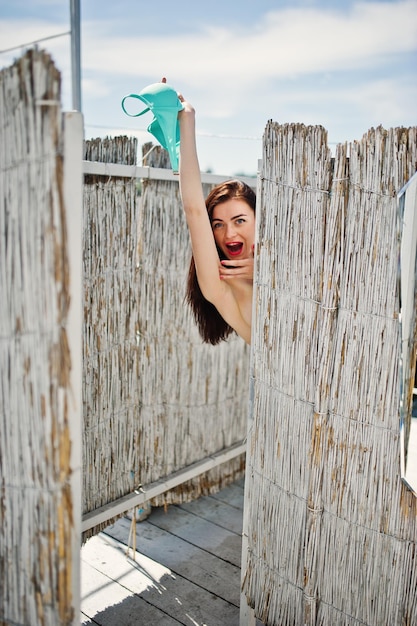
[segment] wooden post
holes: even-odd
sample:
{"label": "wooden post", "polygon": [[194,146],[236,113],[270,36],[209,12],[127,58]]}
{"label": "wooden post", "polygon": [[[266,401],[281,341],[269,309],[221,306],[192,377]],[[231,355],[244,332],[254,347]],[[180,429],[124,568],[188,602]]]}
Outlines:
{"label": "wooden post", "polygon": [[69,409],[69,426],[71,441],[71,489],[74,525],[71,544],[72,566],[73,620],[74,626],[79,624],[80,606],[80,555],[81,533],[81,478],[82,460],[81,456],[82,392],[82,230],[82,186],[83,180],[82,169],[83,117],[78,111],[63,114],[64,130],[64,197],[68,243],[68,259],[70,275],[70,306],[68,314],[68,337],[71,360],[70,385],[72,394]]}
{"label": "wooden post", "polygon": [[[249,516],[250,498],[245,481],[244,498],[243,523],[242,540],[241,573],[241,586],[240,609],[240,617],[239,626],[255,626],[255,614],[253,609],[248,605],[246,595],[243,590],[248,558],[248,528]],[[249,458],[250,450],[250,438],[253,410],[253,379],[251,375],[250,380],[248,431],[247,449],[246,458]]]}
{"label": "wooden post", "polygon": [[[243,591],[241,591],[240,606],[240,617],[239,626],[255,626],[256,622],[254,610],[248,605],[246,595]],[[245,514],[247,497],[245,489],[245,496],[244,515],[243,522],[242,545],[241,577],[241,590],[242,588],[246,570],[248,547],[248,537],[246,529],[247,517]]]}
{"label": "wooden post", "polygon": [[[242,541],[241,570],[241,587],[240,610],[240,626],[255,626],[256,622],[255,613],[253,609],[248,604],[245,592],[243,591],[247,565],[248,561],[248,550],[249,546],[248,537],[248,525],[250,516],[249,512],[250,502],[251,499],[247,487],[247,482],[245,479],[243,520]],[[250,353],[248,414],[247,429],[246,473],[247,474],[249,466],[248,462],[251,452],[251,437],[253,422],[254,398],[254,381],[253,358],[253,348],[252,346]],[[255,278],[257,270],[257,263],[255,254],[254,267],[254,290],[252,306],[252,319],[255,319],[256,313],[256,283]],[[259,173],[262,171],[262,159],[258,160],[257,191],[257,212],[259,216],[260,198],[261,194]],[[257,246],[258,238],[258,228],[255,234],[255,243]],[[253,346],[253,335],[251,341]]]}

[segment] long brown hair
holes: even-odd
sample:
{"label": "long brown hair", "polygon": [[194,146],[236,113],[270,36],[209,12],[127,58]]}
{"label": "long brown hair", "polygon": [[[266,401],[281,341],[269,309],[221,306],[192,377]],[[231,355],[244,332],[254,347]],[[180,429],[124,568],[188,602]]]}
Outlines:
{"label": "long brown hair", "polygon": [[[202,293],[198,281],[194,259],[192,256],[189,269],[186,292],[186,301],[190,305],[193,315],[201,336],[204,342],[214,345],[218,344],[221,340],[226,340],[233,331],[232,327],[224,320],[217,310],[216,307],[205,298]],[[256,202],[256,197],[252,188],[248,185],[238,180],[230,180],[222,183],[213,188],[206,199],[206,207],[211,221],[213,211],[216,206],[231,199],[239,199],[244,200],[255,212]],[[226,259],[225,255],[221,252],[220,248],[216,245],[220,260]]]}

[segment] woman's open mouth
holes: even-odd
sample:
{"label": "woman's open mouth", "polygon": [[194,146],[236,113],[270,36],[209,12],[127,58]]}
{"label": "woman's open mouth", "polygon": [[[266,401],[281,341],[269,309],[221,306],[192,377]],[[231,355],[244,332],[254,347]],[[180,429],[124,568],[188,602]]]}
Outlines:
{"label": "woman's open mouth", "polygon": [[232,242],[226,244],[226,247],[228,251],[231,256],[237,256],[242,253],[243,247],[243,243],[241,242]]}

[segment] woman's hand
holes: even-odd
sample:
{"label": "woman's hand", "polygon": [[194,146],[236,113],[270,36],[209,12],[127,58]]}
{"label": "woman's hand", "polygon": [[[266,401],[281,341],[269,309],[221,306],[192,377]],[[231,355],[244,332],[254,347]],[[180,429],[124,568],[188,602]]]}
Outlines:
{"label": "woman's hand", "polygon": [[184,115],[189,114],[195,115],[195,110],[193,106],[187,101],[185,99],[181,93],[178,93],[178,98],[182,104],[184,108],[180,111],[178,112],[178,116],[180,117]]}
{"label": "woman's hand", "polygon": [[[184,107],[183,111],[179,111],[179,116],[184,110],[184,112],[195,113],[194,107],[188,102],[185,99],[182,94],[178,92],[177,94],[178,98],[183,105]],[[161,81],[162,83],[166,83],[166,77],[162,77]]]}
{"label": "woman's hand", "polygon": [[236,260],[221,260],[219,266],[219,275],[222,280],[229,280],[235,278],[244,278],[253,281],[254,258],[253,254],[254,246],[252,246],[252,256],[246,259]]}

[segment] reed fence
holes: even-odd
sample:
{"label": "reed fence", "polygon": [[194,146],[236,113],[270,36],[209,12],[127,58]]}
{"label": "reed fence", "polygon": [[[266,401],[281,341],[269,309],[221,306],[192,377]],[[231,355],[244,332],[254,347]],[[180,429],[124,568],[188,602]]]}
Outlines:
{"label": "reed fence", "polygon": [[81,402],[77,404],[73,357],[75,343],[67,330],[72,313],[73,284],[70,280],[70,259],[72,253],[68,245],[68,215],[65,203],[65,146],[60,105],[60,76],[48,54],[33,49],[0,73],[0,102],[1,128],[0,151],[0,330],[0,469],[0,623],[50,626],[75,624],[79,618],[79,573],[79,549],[81,524],[77,522],[78,500],[82,497],[74,479],[79,469],[74,463],[79,436],[76,420],[81,416]]}
{"label": "reed fence", "polygon": [[[79,545],[81,537],[81,513],[90,513],[152,482],[201,463],[209,471],[186,471],[189,480],[167,493],[160,490],[154,504],[184,501],[215,490],[243,475],[247,403],[248,350],[238,337],[218,349],[202,344],[184,302],[184,287],[190,251],[176,180],[150,180],[90,173],[85,176],[84,199],[64,197],[71,182],[65,174],[65,135],[60,104],[60,76],[48,54],[33,49],[1,74],[1,203],[1,391],[2,413],[0,445],[1,461],[1,623],[68,624],[78,621],[79,597]],[[137,145],[127,137],[86,142],[84,158],[118,166],[135,164]],[[80,467],[74,465],[77,450],[81,450],[81,436],[73,406],[77,405],[76,372],[82,373],[82,409],[83,502],[80,489],[74,491]],[[74,307],[80,298],[84,319],[68,333]],[[81,241],[78,260],[70,249],[69,238]],[[164,153],[156,147],[147,158],[164,162]],[[74,219],[83,201],[84,227]],[[71,156],[80,175],[83,154]],[[82,539],[100,530],[89,526]]]}
{"label": "reed fence", "polygon": [[[84,183],[84,227],[79,223],[79,259],[75,258],[76,208],[68,197],[67,163],[81,158],[66,158],[66,133],[61,121],[59,74],[48,54],[34,49],[0,73],[1,148],[0,241],[1,332],[0,513],[0,622],[7,624],[75,624],[79,616],[78,580],[81,509],[85,516],[139,489],[239,444],[245,437],[249,391],[252,408],[248,438],[245,508],[244,596],[258,618],[268,626],[409,625],[417,623],[416,500],[400,479],[399,413],[400,345],[398,278],[400,235],[397,192],[417,169],[416,129],[371,129],[361,141],[339,146],[332,159],[324,128],[268,123],[265,131],[263,162],[259,183],[254,333],[250,369],[248,349],[239,338],[215,347],[202,344],[183,298],[190,252],[177,181],[88,171]],[[184,501],[215,490],[242,475],[245,457],[241,454],[166,493],[159,492],[154,504]],[[86,142],[84,160],[135,167],[137,144],[126,137]],[[82,411],[83,501],[77,485],[77,450],[81,450],[77,411],[77,370],[82,378]],[[157,147],[147,157],[151,166],[165,167],[167,156]],[[82,298],[83,320],[74,325],[74,302]],[[84,541],[102,527],[98,525],[83,534]]]}
{"label": "reed fence", "polygon": [[[213,347],[202,343],[184,300],[186,277],[191,253],[177,180],[154,180],[91,175],[86,178],[84,188],[84,367],[83,512],[87,514],[138,489],[139,485],[148,485],[240,441],[245,438],[248,400],[249,352],[240,338],[235,338],[221,346]],[[243,475],[244,454],[152,499],[153,506],[184,501],[212,492]],[[86,141],[86,160],[99,158],[101,162],[135,164],[136,144],[129,138]],[[147,157],[147,165],[161,168],[169,166],[165,151],[155,147]],[[100,524],[84,533],[84,539],[102,528]],[[144,153],[150,151],[150,145],[144,145]]]}
{"label": "reed fence", "polygon": [[399,403],[401,342],[399,316],[398,271],[400,232],[397,193],[417,169],[416,128],[372,129],[359,142],[338,145],[334,160],[327,145],[326,130],[297,124],[281,126],[271,121],[266,125],[259,187],[258,248],[251,375],[253,400],[246,468],[245,537],[248,546],[243,581],[245,599],[267,626],[410,625],[417,622],[416,499],[400,480]]}

